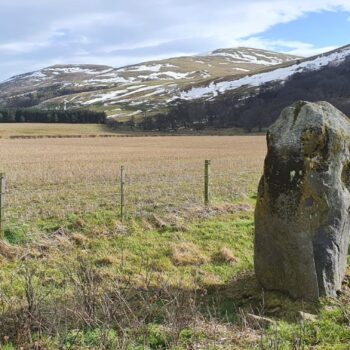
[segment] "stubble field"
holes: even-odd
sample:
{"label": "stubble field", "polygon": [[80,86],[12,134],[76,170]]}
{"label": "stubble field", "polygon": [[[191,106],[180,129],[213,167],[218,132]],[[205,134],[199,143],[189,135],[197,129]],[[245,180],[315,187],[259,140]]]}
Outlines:
{"label": "stubble field", "polygon": [[7,206],[6,211],[8,224],[17,222],[26,223],[45,218],[60,219],[71,213],[82,213],[96,210],[101,207],[119,212],[120,198],[120,167],[124,166],[126,177],[125,191],[126,213],[130,215],[143,215],[150,211],[159,212],[181,209],[196,204],[203,204],[204,160],[211,159],[210,178],[212,202],[230,202],[247,197],[256,189],[258,179],[262,170],[263,159],[266,149],[264,137],[222,137],[208,136],[206,137],[146,137],[102,139],[78,138],[66,139],[0,140],[0,171],[5,173],[7,181]]}

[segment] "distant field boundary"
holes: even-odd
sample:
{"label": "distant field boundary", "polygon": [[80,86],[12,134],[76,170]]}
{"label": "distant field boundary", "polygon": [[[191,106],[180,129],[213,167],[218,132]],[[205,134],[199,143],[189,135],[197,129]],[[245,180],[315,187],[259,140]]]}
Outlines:
{"label": "distant field boundary", "polygon": [[[75,138],[120,138],[143,137],[157,137],[180,136],[212,136],[210,135],[204,135],[176,134],[138,134],[117,134],[116,135],[110,134],[105,134],[83,135],[85,134],[72,135],[66,134],[68,135],[10,135],[4,137],[0,136],[0,139],[52,139]],[[216,135],[211,135],[214,136]]]}
{"label": "distant field boundary", "polygon": [[169,134],[153,133],[144,134],[140,133],[134,133],[132,134],[77,134],[73,135],[69,134],[55,135],[13,135],[1,136],[0,134],[0,139],[53,139],[76,138],[121,138],[144,137],[156,137],[187,136],[191,137],[196,136],[200,137],[201,136],[258,136],[265,135],[265,133],[228,134],[212,133],[208,134],[202,133],[167,133]]}
{"label": "distant field boundary", "polygon": [[137,135],[124,135],[120,134],[116,135],[110,134],[96,134],[86,135],[82,134],[72,135],[66,134],[68,135],[11,135],[4,137],[0,137],[0,138],[7,139],[46,139],[51,138],[49,139],[55,138],[53,139],[62,138],[104,138],[123,137],[128,137],[139,136]]}
{"label": "distant field boundary", "polygon": [[69,124],[65,123],[57,124],[33,123],[0,123],[0,139],[12,139],[16,140],[25,139],[31,140],[40,139],[74,139],[103,138],[148,137],[171,136],[253,136],[264,135],[266,131],[260,132],[254,131],[250,133],[245,132],[244,130],[235,128],[223,129],[210,128],[202,130],[197,130],[185,129],[162,131],[156,130],[147,130],[117,129],[101,124]]}

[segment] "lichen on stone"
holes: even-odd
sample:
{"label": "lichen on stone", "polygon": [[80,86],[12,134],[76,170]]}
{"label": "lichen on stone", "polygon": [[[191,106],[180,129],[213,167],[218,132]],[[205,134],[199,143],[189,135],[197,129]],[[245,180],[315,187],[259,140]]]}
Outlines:
{"label": "lichen on stone", "polygon": [[267,136],[268,152],[265,160],[264,174],[260,182],[255,217],[255,268],[258,279],[265,288],[285,291],[292,296],[315,300],[322,295],[335,296],[340,287],[345,273],[347,249],[349,241],[350,224],[348,211],[350,206],[350,123],[346,116],[326,102],[312,103],[301,101],[283,110],[280,117],[270,129]]}

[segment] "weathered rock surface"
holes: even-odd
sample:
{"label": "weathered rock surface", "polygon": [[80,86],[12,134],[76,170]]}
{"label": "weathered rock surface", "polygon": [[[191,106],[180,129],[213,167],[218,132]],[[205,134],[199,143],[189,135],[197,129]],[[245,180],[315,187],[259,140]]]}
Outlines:
{"label": "weathered rock surface", "polygon": [[255,217],[255,269],[257,278],[263,287],[269,290],[276,290],[288,293],[292,297],[315,301],[321,296],[336,296],[336,292],[340,290],[345,274],[349,240],[350,224],[349,216],[350,198],[350,123],[347,117],[329,103],[323,102],[313,103],[299,102],[284,110],[278,120],[271,127],[267,135],[268,153],[265,161],[264,174],[260,182]]}

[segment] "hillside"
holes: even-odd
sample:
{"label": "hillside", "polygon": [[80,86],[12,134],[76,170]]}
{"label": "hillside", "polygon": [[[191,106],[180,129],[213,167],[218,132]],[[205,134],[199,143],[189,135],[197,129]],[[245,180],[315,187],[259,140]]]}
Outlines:
{"label": "hillside", "polygon": [[171,128],[212,127],[240,127],[250,131],[255,128],[267,127],[275,120],[282,109],[297,100],[305,100],[314,101],[325,100],[333,104],[345,113],[350,114],[350,46],[346,46],[333,51],[313,57],[266,68],[250,74],[208,80],[204,83],[191,86],[179,93],[178,99],[174,101],[173,107],[166,116],[152,121],[148,120],[145,127],[167,129]]}
{"label": "hillside", "polygon": [[338,65],[346,59],[350,54],[350,44],[349,46],[343,47],[337,50],[309,58],[292,62],[268,69],[262,70],[256,73],[246,75],[242,77],[229,77],[216,81],[211,81],[209,85],[193,87],[193,88],[181,94],[181,98],[185,99],[208,98],[218,96],[218,94],[228,91],[236,90],[243,87],[251,88],[252,87],[258,87],[273,82],[273,81],[283,83],[294,75],[316,71],[321,69],[326,66],[332,65],[334,66]]}
{"label": "hillside", "polygon": [[88,108],[95,111],[104,111],[112,118],[118,121],[128,120],[132,117],[141,128],[148,130],[191,129],[202,129],[207,127],[222,128],[243,128],[249,131],[269,126],[277,117],[281,109],[297,100],[307,100],[311,101],[326,100],[346,113],[350,113],[350,77],[349,68],[350,45],[336,50],[309,58],[304,59],[277,53],[249,48],[220,49],[210,53],[188,57],[178,57],[119,68],[93,65],[59,65],[14,77],[0,84],[0,104],[11,107],[30,107],[35,106],[42,109],[61,109]]}
{"label": "hillside", "polygon": [[298,57],[263,50],[239,47],[239,48],[220,49],[207,54],[185,57],[180,57],[157,61],[153,61],[121,68],[113,68],[108,66],[88,65],[56,65],[37,71],[13,77],[0,84],[0,104],[7,106],[18,107],[63,108],[86,107],[105,111],[111,116],[117,117],[142,115],[146,112],[150,114],[155,111],[163,110],[166,106],[168,101],[173,99],[184,87],[189,86],[213,79],[244,74],[273,65],[294,61]]}

